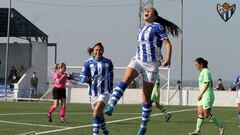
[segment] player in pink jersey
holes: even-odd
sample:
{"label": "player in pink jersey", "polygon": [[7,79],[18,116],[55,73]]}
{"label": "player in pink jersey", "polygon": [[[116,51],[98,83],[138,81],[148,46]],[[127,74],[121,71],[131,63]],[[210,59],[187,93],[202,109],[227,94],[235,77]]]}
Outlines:
{"label": "player in pink jersey", "polygon": [[58,67],[54,73],[53,77],[54,81],[54,87],[52,92],[53,96],[54,104],[50,107],[48,115],[48,121],[51,122],[52,122],[52,114],[56,108],[57,108],[59,104],[59,100],[61,100],[61,110],[60,108],[61,123],[66,123],[65,119],[66,101],[66,90],[65,88],[67,80],[67,74],[65,73],[66,69],[66,65],[64,63],[60,63],[57,67]]}

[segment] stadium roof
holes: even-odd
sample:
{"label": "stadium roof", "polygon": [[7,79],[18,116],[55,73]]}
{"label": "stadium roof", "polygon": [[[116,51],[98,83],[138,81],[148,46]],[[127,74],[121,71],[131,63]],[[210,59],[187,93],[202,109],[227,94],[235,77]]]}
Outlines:
{"label": "stadium roof", "polygon": [[[10,31],[9,36],[12,37],[25,38],[30,41],[31,41],[32,37],[34,37],[37,42],[40,38],[43,42],[47,43],[48,41],[48,36],[42,31],[32,23],[28,20],[14,8],[11,8],[11,12],[10,27]],[[8,17],[8,8],[0,8],[0,37],[7,37]]]}

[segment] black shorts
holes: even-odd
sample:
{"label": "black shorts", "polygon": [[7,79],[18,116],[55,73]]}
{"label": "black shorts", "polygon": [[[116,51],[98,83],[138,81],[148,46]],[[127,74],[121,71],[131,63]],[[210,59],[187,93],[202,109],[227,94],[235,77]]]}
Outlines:
{"label": "black shorts", "polygon": [[64,88],[56,88],[54,87],[52,92],[53,98],[53,99],[57,99],[66,98],[66,89]]}

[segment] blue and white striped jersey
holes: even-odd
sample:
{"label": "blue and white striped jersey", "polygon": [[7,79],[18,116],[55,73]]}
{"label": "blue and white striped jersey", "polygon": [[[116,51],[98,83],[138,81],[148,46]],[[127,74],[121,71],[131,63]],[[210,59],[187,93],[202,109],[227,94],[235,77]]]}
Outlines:
{"label": "blue and white striped jersey", "polygon": [[89,95],[92,96],[98,96],[99,94],[112,93],[113,83],[113,79],[114,75],[113,70],[113,65],[111,60],[104,57],[102,57],[102,59],[97,61],[95,58],[96,57],[93,57],[91,58],[85,62],[84,67],[82,70],[82,72],[80,78],[83,78],[80,80],[83,80],[89,84],[88,91],[89,89]]}
{"label": "blue and white striped jersey", "polygon": [[138,38],[137,36],[138,44],[137,53],[136,55],[138,59],[144,61],[142,62],[147,62],[158,61],[161,59],[162,59],[161,49],[162,45],[162,41],[165,39],[168,39],[166,31],[164,27],[158,23],[153,22],[153,23],[146,25],[144,24],[139,31]]}
{"label": "blue and white striped jersey", "polygon": [[239,89],[240,87],[240,75],[238,75],[232,83],[231,88],[233,90]]}

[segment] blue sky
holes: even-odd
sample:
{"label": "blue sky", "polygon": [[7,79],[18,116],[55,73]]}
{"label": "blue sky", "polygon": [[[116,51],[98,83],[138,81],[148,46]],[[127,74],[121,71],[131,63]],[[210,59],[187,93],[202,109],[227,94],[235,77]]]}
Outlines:
{"label": "blue sky", "polygon": [[[12,6],[42,30],[49,36],[49,42],[53,42],[58,44],[58,62],[64,62],[69,65],[78,66],[82,66],[84,62],[88,57],[86,49],[97,42],[102,42],[105,47],[105,56],[112,59],[115,66],[127,66],[130,60],[135,54],[137,43],[136,38],[138,30],[138,24],[139,0],[48,0],[13,0]],[[240,23],[240,0],[184,0],[184,65],[183,76],[184,80],[197,80],[198,73],[194,68],[194,59],[201,56],[209,61],[209,67],[215,80],[221,78],[224,80],[232,80],[238,74],[240,74],[240,63],[238,59],[240,47],[238,40],[240,33],[238,26]],[[154,7],[158,10],[159,15],[175,23],[180,26],[180,0],[154,0]],[[171,78],[176,79],[180,79],[180,38],[176,39],[170,37],[173,46],[173,50],[171,70]],[[216,5],[227,2],[231,5],[236,4],[237,8],[231,19],[227,22],[223,21],[216,11]],[[8,7],[9,0],[0,0],[1,7]],[[50,49],[49,57],[52,64],[53,50]]]}

